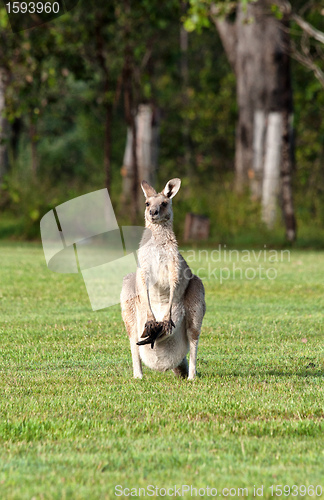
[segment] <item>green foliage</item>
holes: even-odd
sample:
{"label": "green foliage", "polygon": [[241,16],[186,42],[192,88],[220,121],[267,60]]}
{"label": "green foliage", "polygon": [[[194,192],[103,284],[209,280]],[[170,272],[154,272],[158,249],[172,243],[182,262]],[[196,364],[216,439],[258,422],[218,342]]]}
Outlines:
{"label": "green foliage", "polygon": [[[15,216],[16,224],[11,226],[11,234],[17,237],[17,229],[19,232],[18,236],[30,239],[38,239],[40,235],[39,226],[40,220],[45,213],[54,208],[59,200],[62,202],[64,201],[60,196],[60,192],[48,185],[41,184],[36,181],[32,182],[23,183],[21,179],[12,177],[9,182],[3,184],[3,188],[4,194],[1,199],[0,208],[10,209],[10,213]],[[7,230],[6,215],[3,215],[4,225],[1,227],[0,234],[2,233],[6,236]]]}
{"label": "green foliage", "polygon": [[[296,137],[296,171],[295,178],[297,204],[301,213],[302,220],[310,225],[314,225],[315,221],[323,227],[324,206],[323,202],[324,184],[324,173],[323,169],[324,155],[324,125],[322,117],[324,110],[324,93],[323,88],[318,80],[297,62],[292,62],[292,69],[294,92],[294,121]],[[294,37],[299,38],[299,34],[297,32]]]}
{"label": "green foliage", "polygon": [[[0,327],[1,410],[0,429],[0,468],[1,496],[5,500],[35,498],[114,499],[116,484],[132,487],[145,487],[149,484],[164,486],[191,484],[196,487],[249,487],[265,484],[264,498],[270,498],[270,484],[323,484],[322,454],[324,439],[322,422],[324,353],[323,348],[324,272],[322,252],[295,252],[274,265],[279,273],[276,280],[240,280],[237,274],[221,284],[215,279],[205,279],[207,307],[198,353],[198,378],[192,383],[176,379],[172,372],[158,373],[145,368],[143,381],[133,380],[129,342],[121,319],[119,306],[93,313],[81,276],[56,274],[48,271],[41,247],[34,244],[1,244],[0,306],[2,321]],[[194,269],[227,266],[229,261],[211,262],[211,253],[202,253],[199,262],[191,263]],[[240,258],[237,266],[258,267],[255,261],[244,264]]]}
{"label": "green foliage", "polygon": [[276,18],[280,20],[283,19],[283,14],[281,8],[280,10],[280,5],[273,3],[271,6],[271,11],[275,16]]}
{"label": "green foliage", "polygon": [[[196,211],[211,216],[211,240],[241,240],[247,232],[251,243],[258,241],[261,234],[270,241],[281,241],[280,222],[272,234],[266,233],[259,221],[260,207],[250,202],[249,196],[237,197],[233,192],[236,108],[236,83],[214,26],[209,26],[208,15],[210,4],[208,0],[192,0],[187,14],[181,10],[179,2],[172,0],[163,3],[143,0],[127,14],[119,2],[98,2],[90,8],[85,1],[53,23],[14,35],[4,29],[0,51],[0,63],[9,70],[10,81],[6,94],[6,114],[12,128],[19,118],[20,130],[15,148],[12,137],[8,138],[10,170],[1,184],[0,207],[4,236],[20,231],[23,236],[34,237],[39,234],[38,220],[48,208],[68,199],[72,192],[75,196],[104,187],[104,135],[107,104],[112,104],[111,193],[120,218],[127,221],[120,199],[121,171],[126,138],[126,126],[123,108],[121,76],[125,60],[125,50],[128,43],[133,53],[133,89],[135,103],[150,101],[161,111],[161,124],[158,185],[164,185],[167,179],[176,175],[184,178],[178,214],[175,220],[177,232],[181,236],[186,211]],[[323,117],[324,105],[322,88],[311,72],[293,61],[292,68],[295,108],[296,150],[295,196],[298,224],[302,232],[312,225],[314,233],[322,234],[324,209],[323,146],[324,142]],[[181,71],[183,59],[179,44],[180,19],[195,29],[188,36],[188,78],[185,83]],[[319,12],[314,9],[306,12],[305,18],[321,30],[323,19]],[[232,9],[233,1],[216,2],[220,16]],[[35,147],[37,160],[33,170],[31,163],[31,140]],[[297,43],[301,37],[301,31],[295,26],[292,32],[293,41]],[[320,55],[313,40],[310,49],[313,56]],[[101,42],[104,65],[98,55]],[[4,9],[0,10],[1,22],[5,22]],[[16,227],[11,223],[13,215],[17,217]],[[104,69],[108,70],[108,88]]]}
{"label": "green foliage", "polygon": [[211,2],[207,0],[190,0],[190,7],[187,15],[184,21],[184,25],[187,31],[190,32],[196,30],[201,33],[202,28],[210,28],[209,11]]}
{"label": "green foliage", "polygon": [[[174,227],[179,240],[183,240],[185,220],[186,213],[191,212],[208,216],[210,220],[210,236],[208,244],[212,246],[219,243],[234,246],[238,248],[247,248],[266,245],[277,247],[286,247],[284,232],[282,225],[282,216],[278,208],[276,222],[273,230],[268,230],[261,221],[261,208],[259,203],[252,201],[248,192],[239,196],[232,190],[233,179],[231,174],[221,174],[212,182],[206,178],[203,182],[200,178],[183,177],[181,190],[173,205],[174,209]],[[324,231],[323,220],[323,207],[322,198],[316,191],[312,202],[306,203],[302,200],[304,195],[302,191],[298,191],[295,195],[296,215],[298,223],[298,240],[296,246],[302,248],[323,248]],[[199,242],[197,246],[202,246],[206,242]],[[163,184],[159,182],[159,187]]]}
{"label": "green foliage", "polygon": [[[189,8],[184,20],[184,25],[188,32],[198,31],[200,33],[203,28],[207,28],[211,27],[210,14],[211,5],[214,9],[213,15],[216,15],[221,18],[225,16],[230,15],[238,4],[241,4],[243,9],[247,9],[248,4],[258,1],[256,0],[220,0],[216,1],[208,0],[189,0]],[[279,10],[274,4],[272,7],[277,14],[277,10],[280,14]]]}

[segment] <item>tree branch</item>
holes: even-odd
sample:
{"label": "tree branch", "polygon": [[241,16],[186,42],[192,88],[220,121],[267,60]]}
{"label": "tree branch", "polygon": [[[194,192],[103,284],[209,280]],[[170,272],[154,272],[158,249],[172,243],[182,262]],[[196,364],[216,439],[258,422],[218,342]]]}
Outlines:
{"label": "tree branch", "polygon": [[298,15],[293,13],[291,13],[291,19],[295,21],[308,35],[320,42],[324,44],[324,33],[320,31],[315,28],[310,24],[303,19]]}
{"label": "tree branch", "polygon": [[229,19],[225,17],[219,17],[219,10],[215,4],[212,4],[210,10],[210,16],[218,31],[220,38],[229,61],[232,68],[235,73],[236,71],[237,49],[237,36],[236,27],[235,23],[229,21]]}
{"label": "tree branch", "polygon": [[309,56],[298,51],[295,45],[296,44],[292,44],[291,49],[291,56],[296,60],[312,71],[317,79],[318,79],[323,87],[324,87],[324,73],[314,62]]}

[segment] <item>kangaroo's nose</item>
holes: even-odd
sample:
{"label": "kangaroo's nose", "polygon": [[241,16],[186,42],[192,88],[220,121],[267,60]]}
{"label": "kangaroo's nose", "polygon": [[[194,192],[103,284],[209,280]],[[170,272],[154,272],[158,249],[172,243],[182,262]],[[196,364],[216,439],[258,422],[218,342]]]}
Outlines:
{"label": "kangaroo's nose", "polygon": [[158,215],[158,210],[154,208],[155,209],[151,209],[150,211],[150,215],[153,216]]}

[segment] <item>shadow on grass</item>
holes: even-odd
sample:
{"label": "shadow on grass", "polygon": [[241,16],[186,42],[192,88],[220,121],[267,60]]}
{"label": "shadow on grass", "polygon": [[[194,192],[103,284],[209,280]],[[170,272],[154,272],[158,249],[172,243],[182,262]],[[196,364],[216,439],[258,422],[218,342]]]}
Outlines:
{"label": "shadow on grass", "polygon": [[242,371],[234,370],[228,371],[224,370],[218,370],[214,371],[212,375],[207,373],[197,373],[197,378],[201,379],[227,376],[228,377],[255,377],[264,378],[268,376],[275,377],[287,377],[289,378],[294,376],[306,378],[309,377],[324,378],[324,371],[323,369],[311,371],[306,371],[306,369],[299,371],[282,371],[273,369],[275,370],[261,371]]}

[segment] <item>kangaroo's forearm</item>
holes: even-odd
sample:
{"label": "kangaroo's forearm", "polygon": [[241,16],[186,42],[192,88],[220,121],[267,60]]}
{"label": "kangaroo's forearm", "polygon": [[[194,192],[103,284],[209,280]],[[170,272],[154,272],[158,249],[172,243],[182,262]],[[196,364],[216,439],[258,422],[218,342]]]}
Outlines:
{"label": "kangaroo's forearm", "polygon": [[147,298],[147,302],[148,308],[150,311],[154,320],[156,319],[152,309],[149,295],[149,289],[147,285],[146,284]]}
{"label": "kangaroo's forearm", "polygon": [[168,311],[167,316],[168,314],[171,318],[171,310],[174,297],[174,294],[178,280],[178,276],[176,264],[173,261],[172,264],[169,268],[169,276],[170,294],[168,306]]}
{"label": "kangaroo's forearm", "polygon": [[140,293],[141,298],[142,297],[146,307],[146,310],[150,312],[153,320],[154,319],[155,321],[155,316],[153,312],[150,300],[149,293],[149,284],[146,279],[145,274],[144,272],[140,272],[140,284],[142,291],[142,293]]}

